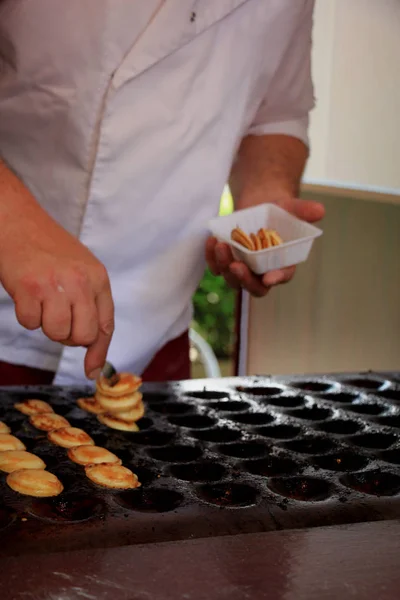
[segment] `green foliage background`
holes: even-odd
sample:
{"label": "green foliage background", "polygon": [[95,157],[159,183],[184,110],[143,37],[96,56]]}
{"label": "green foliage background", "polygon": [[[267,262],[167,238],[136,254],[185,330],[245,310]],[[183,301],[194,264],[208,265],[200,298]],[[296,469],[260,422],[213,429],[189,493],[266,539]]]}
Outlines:
{"label": "green foliage background", "polygon": [[[222,277],[216,277],[207,269],[193,299],[194,309],[194,319],[192,325],[212,347],[218,358],[226,358],[231,356],[234,345],[234,326],[235,292],[229,288]],[[220,215],[230,214],[233,210],[233,203],[231,195],[227,186],[221,199]]]}

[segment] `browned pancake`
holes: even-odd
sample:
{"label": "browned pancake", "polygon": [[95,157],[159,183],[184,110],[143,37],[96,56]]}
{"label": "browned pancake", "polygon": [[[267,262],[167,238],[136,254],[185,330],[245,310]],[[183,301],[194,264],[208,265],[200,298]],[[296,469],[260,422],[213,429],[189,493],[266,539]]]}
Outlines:
{"label": "browned pancake", "polygon": [[118,397],[110,397],[106,396],[99,392],[96,392],[96,398],[97,402],[108,412],[116,413],[121,412],[125,412],[134,408],[142,401],[142,395],[139,391],[128,395]]}
{"label": "browned pancake", "polygon": [[3,434],[10,433],[11,430],[10,429],[6,424],[0,421],[0,434]]}
{"label": "browned pancake", "polygon": [[108,414],[99,415],[97,417],[100,422],[110,428],[122,431],[131,432],[135,432],[139,431],[139,427],[137,425],[134,421],[129,422],[119,419],[117,415],[113,415],[106,413]]}
{"label": "browned pancake", "polygon": [[100,486],[115,489],[132,489],[140,487],[137,476],[131,471],[125,467],[116,465],[97,465],[85,467],[86,476],[92,481]]}
{"label": "browned pancake", "polygon": [[51,431],[51,430],[69,426],[69,423],[63,416],[52,413],[45,413],[41,414],[32,415],[29,420],[31,424],[36,428],[43,431]]}
{"label": "browned pancake", "polygon": [[71,448],[76,446],[87,445],[94,445],[94,442],[90,436],[84,431],[78,428],[70,427],[65,427],[55,430],[48,432],[48,439],[53,443],[59,446],[66,448]]}
{"label": "browned pancake", "polygon": [[29,452],[22,450],[14,450],[10,451],[6,451],[0,452],[0,470],[9,473],[17,470],[26,469],[45,469],[46,465],[42,459]]}
{"label": "browned pancake", "polygon": [[48,403],[38,399],[29,399],[19,403],[17,403],[13,406],[22,413],[29,416],[38,414],[47,413],[52,413],[54,412],[52,408]]}
{"label": "browned pancake", "polygon": [[14,471],[8,475],[6,481],[10,488],[21,494],[37,497],[51,497],[59,495],[63,490],[63,486],[56,476],[42,469],[23,469],[21,470]]}
{"label": "browned pancake", "polygon": [[123,462],[118,457],[106,449],[97,446],[87,445],[70,448],[68,451],[68,457],[74,462],[84,466],[98,464],[115,464],[119,465]]}
{"label": "browned pancake", "polygon": [[95,414],[101,414],[105,412],[105,410],[98,402],[95,397],[88,397],[84,398],[79,398],[77,401],[78,406],[83,410],[90,413]]}
{"label": "browned pancake", "polygon": [[0,452],[11,450],[26,450],[25,446],[19,439],[14,436],[10,434],[0,434]]}
{"label": "browned pancake", "polygon": [[119,376],[119,380],[114,386],[110,386],[108,380],[102,377],[97,381],[96,386],[97,390],[101,393],[107,396],[112,397],[117,397],[125,395],[136,392],[140,388],[142,381],[140,377],[127,373],[120,373]]}

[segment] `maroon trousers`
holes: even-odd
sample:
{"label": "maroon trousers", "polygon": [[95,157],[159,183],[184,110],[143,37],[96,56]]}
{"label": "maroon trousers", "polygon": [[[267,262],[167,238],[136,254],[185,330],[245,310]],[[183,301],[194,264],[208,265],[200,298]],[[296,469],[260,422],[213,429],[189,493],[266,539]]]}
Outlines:
{"label": "maroon trousers", "polygon": [[[164,381],[174,381],[186,379],[190,379],[191,375],[191,370],[189,352],[190,344],[188,330],[180,336],[170,341],[156,354],[151,362],[142,375],[143,381],[151,382]],[[0,385],[4,386],[23,385],[47,385],[52,384],[54,377],[54,372],[18,365],[12,364],[0,361]]]}

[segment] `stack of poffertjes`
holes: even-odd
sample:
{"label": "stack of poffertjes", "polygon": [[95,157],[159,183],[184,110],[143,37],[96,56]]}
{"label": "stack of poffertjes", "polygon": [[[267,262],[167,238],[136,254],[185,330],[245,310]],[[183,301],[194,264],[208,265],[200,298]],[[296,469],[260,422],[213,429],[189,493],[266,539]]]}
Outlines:
{"label": "stack of poffertjes", "polygon": [[[14,405],[16,409],[27,416],[31,425],[41,431],[46,432],[48,440],[57,446],[65,448],[69,459],[75,463],[84,467],[86,475],[92,482],[103,487],[115,489],[133,489],[141,486],[137,477],[130,469],[123,466],[121,459],[107,449],[96,446],[94,441],[85,431],[71,426],[65,418],[56,414],[48,403],[37,399],[29,399]],[[12,435],[7,424],[0,422],[0,470],[8,474],[6,480],[10,488],[21,494],[37,497],[50,497],[59,495],[64,489],[59,479],[53,474],[47,471],[45,462],[39,457],[27,451],[22,441]],[[95,398],[82,398],[77,401],[80,408],[97,415],[100,422],[112,428],[127,431],[139,431],[136,423],[144,414],[142,395],[139,391],[141,380],[136,376],[122,373],[116,386],[111,387],[105,379],[98,380]]]}

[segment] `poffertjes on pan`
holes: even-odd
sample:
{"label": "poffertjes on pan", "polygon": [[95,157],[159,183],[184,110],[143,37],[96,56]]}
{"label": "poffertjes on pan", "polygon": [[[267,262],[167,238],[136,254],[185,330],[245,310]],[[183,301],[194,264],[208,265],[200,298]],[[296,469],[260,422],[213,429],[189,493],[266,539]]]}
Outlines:
{"label": "poffertjes on pan", "polygon": [[0,421],[0,434],[10,433],[11,430],[10,429],[6,424]]}
{"label": "poffertjes on pan", "polygon": [[116,465],[109,465],[102,464],[98,465],[85,467],[86,476],[93,482],[103,487],[106,487],[112,489],[133,489],[141,486],[136,475],[129,469],[125,467]]}
{"label": "poffertjes on pan", "polygon": [[97,446],[87,445],[83,445],[81,446],[77,446],[69,449],[67,454],[70,459],[77,464],[84,466],[98,464],[115,464],[119,465],[123,462],[117,456],[106,449]]}
{"label": "poffertjes on pan", "polygon": [[52,413],[43,413],[41,414],[32,415],[29,420],[31,424],[37,429],[48,432],[52,430],[61,428],[62,427],[66,427],[70,425],[68,421],[63,417],[59,415]]}
{"label": "poffertjes on pan", "polygon": [[42,459],[32,453],[22,450],[12,450],[0,452],[0,470],[9,473],[17,470],[26,469],[46,469],[46,464]]}
{"label": "poffertjes on pan", "polygon": [[0,434],[0,452],[11,450],[26,450],[25,446],[19,439],[12,435],[4,433],[5,434]]}
{"label": "poffertjes on pan", "polygon": [[47,436],[50,441],[56,445],[60,446],[64,448],[71,448],[76,446],[87,445],[94,445],[94,441],[86,432],[81,429],[72,427],[63,427],[58,429],[50,431]]}
{"label": "poffertjes on pan", "polygon": [[21,494],[36,497],[49,497],[58,496],[63,490],[63,486],[56,476],[42,469],[23,469],[14,471],[8,475],[6,481],[10,488]]}
{"label": "poffertjes on pan", "polygon": [[51,406],[47,402],[37,399],[29,399],[19,403],[17,403],[13,406],[22,413],[29,416],[38,414],[47,413],[52,413],[54,412]]}

